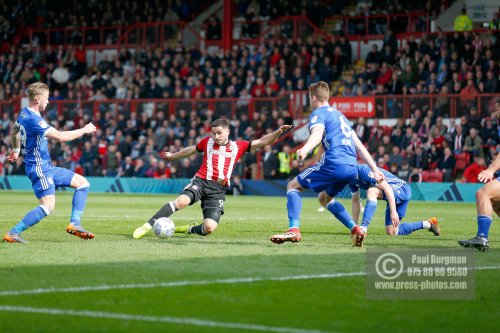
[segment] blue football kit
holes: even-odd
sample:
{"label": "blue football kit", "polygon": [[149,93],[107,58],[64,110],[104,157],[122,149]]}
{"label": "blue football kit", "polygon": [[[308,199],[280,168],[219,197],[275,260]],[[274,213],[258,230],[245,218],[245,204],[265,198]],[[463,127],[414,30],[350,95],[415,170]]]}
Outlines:
{"label": "blue football kit", "polygon": [[[384,174],[385,180],[391,187],[393,189],[396,205],[396,209],[400,219],[406,216],[407,207],[412,195],[412,191],[408,183],[382,168],[378,169]],[[357,166],[358,172],[358,177],[352,182],[349,185],[351,192],[355,193],[360,189],[368,190],[369,188],[377,185],[377,182],[369,166],[365,164],[362,164]],[[386,216],[385,225],[392,225],[392,222],[390,218],[390,209],[389,204],[387,204],[386,211]],[[387,200],[385,193],[383,195],[383,199]]]}
{"label": "blue football kit", "polygon": [[[330,197],[334,197],[357,176],[357,157],[355,145],[353,137],[356,135],[350,126],[348,121],[342,113],[332,107],[325,105],[314,110],[310,116],[309,121],[309,128],[311,132],[316,126],[322,126],[323,130],[322,145],[324,149],[324,153],[317,163],[300,173],[296,178],[301,187],[305,189],[311,189],[316,192],[320,192],[325,191]],[[287,205],[289,224],[289,229],[300,228],[300,216],[302,205],[300,194],[298,190],[290,190],[287,194]],[[355,223],[340,202],[333,200],[326,207],[336,218],[350,230],[355,227]]]}
{"label": "blue football kit", "polygon": [[22,109],[16,122],[20,130],[21,144],[21,153],[24,157],[25,171],[32,183],[32,187],[37,198],[55,194],[55,187],[69,187],[75,172],[66,169],[53,166],[48,148],[46,134],[53,129],[40,114],[26,107]]}
{"label": "blue football kit", "polygon": [[298,175],[297,179],[301,186],[306,189],[311,189],[318,193],[325,190],[329,196],[334,197],[356,176],[357,155],[352,136],[355,135],[350,126],[348,121],[342,113],[329,106],[324,106],[317,109],[310,115],[309,122],[309,126],[310,132],[316,126],[320,125],[324,126],[324,132],[322,142],[324,153],[318,162],[305,170]]}

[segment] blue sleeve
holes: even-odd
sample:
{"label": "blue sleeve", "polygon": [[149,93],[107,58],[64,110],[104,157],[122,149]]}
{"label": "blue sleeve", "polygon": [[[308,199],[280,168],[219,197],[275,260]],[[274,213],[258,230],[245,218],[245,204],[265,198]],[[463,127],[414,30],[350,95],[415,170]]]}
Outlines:
{"label": "blue sleeve", "polygon": [[320,124],[324,126],[325,125],[325,121],[321,114],[318,110],[315,110],[311,115],[309,119],[309,130],[312,131],[313,127]]}
{"label": "blue sleeve", "polygon": [[368,184],[370,184],[370,186],[375,186],[377,183],[376,179],[374,177],[373,173],[369,167],[367,166],[369,165],[363,165],[363,166],[359,168],[359,176],[362,181]]}
{"label": "blue sleeve", "polygon": [[48,124],[43,118],[33,118],[33,119],[30,124],[30,131],[35,134],[45,136],[45,135],[48,130],[54,128]]}

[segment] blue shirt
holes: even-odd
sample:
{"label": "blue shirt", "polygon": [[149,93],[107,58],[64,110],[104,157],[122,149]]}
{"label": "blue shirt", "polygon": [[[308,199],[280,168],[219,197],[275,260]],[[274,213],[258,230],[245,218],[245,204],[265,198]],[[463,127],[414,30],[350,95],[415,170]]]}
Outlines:
{"label": "blue shirt", "polygon": [[[352,192],[356,192],[360,188],[366,190],[376,185],[378,183],[374,177],[373,173],[370,168],[367,164],[359,164],[358,167],[358,177],[354,183],[349,184]],[[377,168],[385,175],[385,180],[392,188],[395,193],[397,193],[397,190],[407,185],[407,183],[390,172],[389,172],[381,168]]]}
{"label": "blue shirt", "polygon": [[41,167],[42,170],[51,165],[51,159],[47,144],[47,140],[45,136],[49,130],[54,129],[45,120],[42,116],[25,106],[20,112],[16,123],[20,130],[21,144],[21,152],[24,156],[24,160],[26,171],[29,175],[36,167]]}
{"label": "blue shirt", "polygon": [[357,165],[357,158],[355,146],[352,137],[356,135],[349,124],[349,122],[345,116],[339,111],[329,106],[323,106],[318,108],[310,115],[309,122],[309,126],[310,132],[316,125],[324,125],[324,130],[322,144],[325,152],[324,157],[325,165]]}

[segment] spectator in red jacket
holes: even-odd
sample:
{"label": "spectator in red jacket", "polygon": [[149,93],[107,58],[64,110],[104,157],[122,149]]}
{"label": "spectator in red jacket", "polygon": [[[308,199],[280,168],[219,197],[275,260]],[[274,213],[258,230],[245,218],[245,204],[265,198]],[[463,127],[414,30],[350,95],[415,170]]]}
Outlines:
{"label": "spectator in red jacket", "polygon": [[480,172],[486,169],[485,159],[481,157],[476,159],[478,160],[470,165],[465,169],[463,179],[462,177],[462,182],[473,183],[478,183],[478,179],[477,178]]}

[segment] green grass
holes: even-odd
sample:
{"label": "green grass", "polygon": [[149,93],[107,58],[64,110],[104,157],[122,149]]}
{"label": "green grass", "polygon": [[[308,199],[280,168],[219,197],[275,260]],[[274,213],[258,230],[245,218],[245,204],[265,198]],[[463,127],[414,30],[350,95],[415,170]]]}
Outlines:
{"label": "green grass", "polygon": [[[213,327],[188,323],[172,323],[171,319],[183,318],[204,320],[221,324],[261,325],[262,330],[279,327],[330,332],[468,332],[477,327],[485,331],[497,331],[496,319],[500,314],[500,269],[476,271],[476,300],[386,301],[365,299],[365,276],[280,281],[264,280],[271,277],[364,272],[365,249],[352,248],[346,229],[327,212],[317,213],[318,203],[312,199],[304,199],[302,226],[303,239],[301,243],[276,245],[269,241],[270,235],[287,229],[286,198],[262,197],[228,197],[225,207],[226,212],[217,231],[209,237],[178,235],[166,240],[160,240],[151,234],[140,240],[131,239],[132,232],[174,196],[90,195],[84,218],[84,226],[96,234],[95,240],[84,241],[64,233],[71,207],[71,193],[57,193],[57,210],[38,225],[23,234],[29,244],[0,244],[0,291],[130,284],[154,284],[181,281],[208,281],[209,284],[147,288],[135,288],[15,295],[0,295],[0,306],[14,306],[147,316],[154,321],[104,318],[80,316],[0,311],[0,332],[160,332],[240,332],[246,327]],[[434,237],[426,231],[419,231],[405,237],[384,236],[382,204],[378,209],[366,243],[366,247],[409,248],[459,248],[456,240],[471,237],[475,232],[475,205],[459,203],[428,203],[412,202],[405,221],[420,220],[435,215],[439,216],[443,236]],[[32,193],[0,192],[0,232],[5,233],[29,210],[37,204]],[[476,253],[476,266],[494,266],[500,263],[500,230],[495,219],[490,234],[490,252]],[[178,225],[201,220],[201,209],[196,205],[174,214],[173,219]],[[257,282],[225,284],[209,282],[218,279],[257,278],[265,279]],[[170,317],[161,322],[158,317]],[[350,210],[349,201],[344,204]]]}

